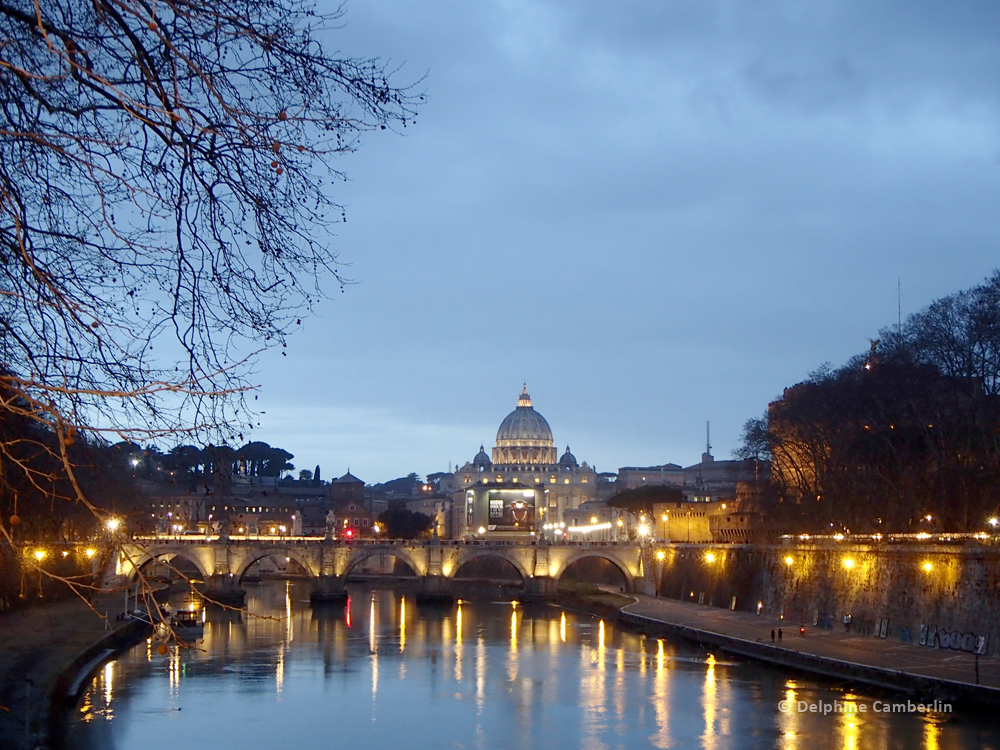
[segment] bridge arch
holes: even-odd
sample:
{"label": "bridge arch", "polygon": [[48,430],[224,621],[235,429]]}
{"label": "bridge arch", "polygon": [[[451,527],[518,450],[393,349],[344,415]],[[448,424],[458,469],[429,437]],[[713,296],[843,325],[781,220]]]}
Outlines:
{"label": "bridge arch", "polygon": [[340,575],[343,580],[362,562],[373,557],[382,556],[391,556],[406,563],[418,578],[427,574],[427,564],[421,564],[413,554],[405,548],[400,546],[377,546],[373,547],[354,547]]}
{"label": "bridge arch", "polygon": [[558,583],[568,568],[575,563],[587,559],[602,559],[609,562],[622,574],[627,592],[632,594],[635,590],[635,577],[629,569],[628,565],[615,555],[596,549],[592,550],[588,549],[579,551],[563,559],[553,578]]}
{"label": "bridge arch", "polygon": [[517,556],[501,549],[485,549],[471,548],[458,554],[452,562],[451,570],[445,571],[446,577],[454,579],[461,568],[466,564],[474,560],[488,558],[498,558],[512,565],[520,576],[523,582],[527,580],[531,575],[524,565],[524,561]]}
{"label": "bridge arch", "polygon": [[285,557],[294,561],[303,568],[311,578],[317,578],[321,573],[316,567],[315,561],[308,556],[303,556],[294,548],[276,546],[264,548],[255,549],[242,560],[234,573],[235,580],[240,581],[250,567],[255,563],[265,558],[272,557]]}
{"label": "bridge arch", "polygon": [[176,558],[181,558],[191,563],[198,571],[201,580],[206,580],[212,573],[197,554],[193,554],[187,549],[165,548],[149,548],[136,553],[134,551],[126,557],[122,552],[122,571],[127,577],[130,582],[134,582],[142,568],[155,561],[163,561],[169,564]]}

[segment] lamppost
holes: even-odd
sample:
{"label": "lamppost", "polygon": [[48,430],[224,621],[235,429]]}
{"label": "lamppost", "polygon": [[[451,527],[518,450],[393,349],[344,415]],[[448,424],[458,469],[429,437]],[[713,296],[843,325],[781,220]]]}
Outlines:
{"label": "lamppost", "polygon": [[109,517],[105,520],[104,525],[108,532],[111,545],[109,560],[114,558],[115,562],[115,573],[120,575],[121,569],[121,564],[120,553],[118,549],[119,545],[117,532],[121,526],[121,520],[115,517]]}
{"label": "lamppost", "polygon": [[644,544],[646,542],[646,538],[649,532],[649,528],[642,518],[640,524],[637,529],[639,536],[640,540],[640,544]]}

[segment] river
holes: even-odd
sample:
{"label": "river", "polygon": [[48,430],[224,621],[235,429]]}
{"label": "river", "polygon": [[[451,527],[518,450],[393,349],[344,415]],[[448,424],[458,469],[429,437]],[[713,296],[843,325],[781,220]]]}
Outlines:
{"label": "river", "polygon": [[[269,581],[247,586],[249,615],[210,609],[202,639],[195,647],[158,655],[155,642],[144,642],[99,670],[70,721],[70,746],[73,750],[215,748],[399,748],[514,748],[610,750],[621,748],[730,748],[951,750],[1000,747],[1000,732],[989,718],[973,713],[888,713],[878,709],[900,700],[896,696],[853,689],[722,655],[712,655],[685,643],[642,636],[601,620],[547,606],[526,606],[504,601],[462,601],[449,608],[417,606],[411,594],[382,588],[352,587],[349,606],[310,607],[306,583]],[[779,711],[781,700],[806,710]]]}

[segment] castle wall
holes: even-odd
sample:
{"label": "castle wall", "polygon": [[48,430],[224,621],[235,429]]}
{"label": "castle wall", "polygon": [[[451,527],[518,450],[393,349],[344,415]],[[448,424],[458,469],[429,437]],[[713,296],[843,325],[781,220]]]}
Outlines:
{"label": "castle wall", "polygon": [[665,597],[729,608],[735,595],[737,610],[756,611],[774,618],[782,616],[792,625],[842,628],[845,614],[852,617],[851,629],[869,636],[887,619],[886,638],[918,643],[922,626],[944,632],[988,636],[987,654],[1000,654],[1000,548],[982,545],[875,545],[839,544],[831,542],[778,545],[695,545],[677,544],[665,547],[658,592]]}

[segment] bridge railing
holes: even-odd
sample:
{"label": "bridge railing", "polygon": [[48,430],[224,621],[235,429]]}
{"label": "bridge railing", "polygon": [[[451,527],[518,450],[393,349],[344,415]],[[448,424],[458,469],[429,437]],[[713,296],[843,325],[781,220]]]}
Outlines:
{"label": "bridge railing", "polygon": [[442,540],[368,539],[343,539],[329,540],[322,536],[230,535],[226,540],[217,535],[143,535],[131,537],[135,544],[201,545],[207,543],[247,543],[277,546],[303,546],[321,544],[346,547],[378,548],[404,545],[412,547],[516,547],[535,546],[573,548],[634,547],[641,545],[639,541],[568,541],[552,542],[537,540],[498,540],[476,539]]}

